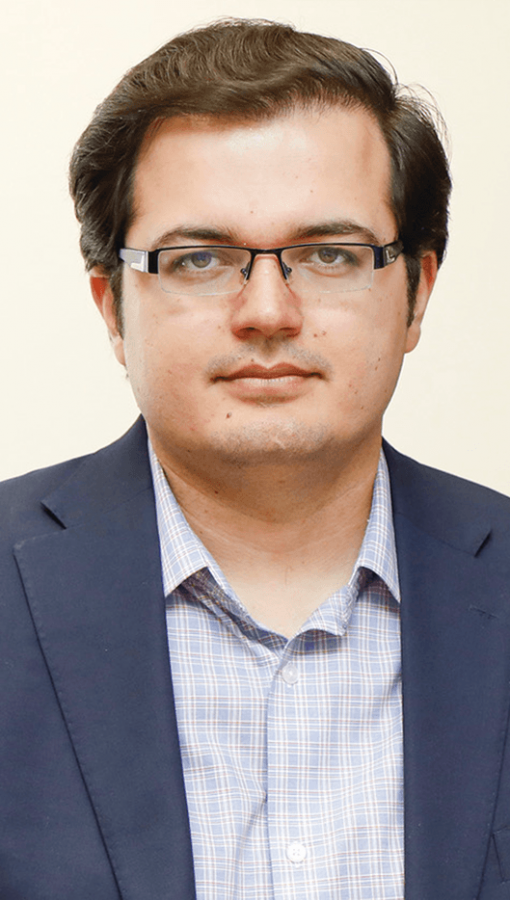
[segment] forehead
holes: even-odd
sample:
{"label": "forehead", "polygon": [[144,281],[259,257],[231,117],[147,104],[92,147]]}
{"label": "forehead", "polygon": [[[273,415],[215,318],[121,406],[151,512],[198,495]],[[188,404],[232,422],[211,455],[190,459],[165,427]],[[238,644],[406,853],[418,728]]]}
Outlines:
{"label": "forehead", "polygon": [[178,227],[209,226],[232,234],[237,240],[259,246],[286,241],[288,236],[317,222],[342,221],[356,222],[383,241],[394,239],[395,222],[390,203],[391,164],[387,147],[377,122],[365,109],[335,107],[324,110],[299,109],[262,122],[240,122],[176,118],[165,121],[144,142],[135,174],[134,191],[134,215],[130,236],[156,243],[159,236]]}

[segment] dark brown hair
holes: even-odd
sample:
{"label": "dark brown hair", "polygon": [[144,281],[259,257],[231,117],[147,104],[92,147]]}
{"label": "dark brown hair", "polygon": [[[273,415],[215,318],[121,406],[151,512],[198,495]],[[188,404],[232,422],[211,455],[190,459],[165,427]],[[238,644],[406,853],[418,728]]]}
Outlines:
{"label": "dark brown hair", "polygon": [[429,106],[405,91],[370,52],[329,37],[299,32],[290,26],[261,20],[225,20],[178,36],[129,71],[101,105],[75,147],[70,166],[70,188],[81,229],[81,249],[88,269],[99,265],[110,278],[119,314],[120,306],[121,263],[117,255],[132,219],[134,173],[141,144],[150,126],[162,119],[178,116],[200,116],[248,120],[267,119],[298,106],[330,106],[336,104],[365,108],[377,119],[389,149],[392,168],[392,205],[405,254],[409,283],[410,317],[420,273],[420,255],[434,249],[441,264],[447,241],[448,202],[451,184],[445,153]]}

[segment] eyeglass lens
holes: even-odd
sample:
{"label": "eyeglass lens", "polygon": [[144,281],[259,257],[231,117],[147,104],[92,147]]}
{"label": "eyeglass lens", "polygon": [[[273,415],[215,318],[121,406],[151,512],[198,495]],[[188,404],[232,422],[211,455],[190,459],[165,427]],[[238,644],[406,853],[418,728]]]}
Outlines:
{"label": "eyeglass lens", "polygon": [[[249,250],[224,246],[198,246],[191,248],[165,249],[159,253],[158,262],[160,283],[163,290],[168,293],[210,296],[240,291],[244,284],[252,261]],[[315,244],[288,248],[281,252],[282,263],[289,284],[296,293],[318,292],[333,293],[363,290],[371,286],[374,266],[373,253],[371,247],[342,244]]]}

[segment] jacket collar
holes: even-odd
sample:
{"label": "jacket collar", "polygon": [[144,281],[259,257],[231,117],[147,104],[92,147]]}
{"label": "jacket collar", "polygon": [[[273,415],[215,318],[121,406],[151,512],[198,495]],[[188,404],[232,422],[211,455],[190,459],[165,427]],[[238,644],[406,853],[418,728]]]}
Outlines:
{"label": "jacket collar", "polygon": [[77,461],[77,467],[62,484],[43,499],[43,504],[54,519],[67,528],[83,523],[88,519],[98,517],[142,492],[152,490],[152,481],[147,451],[147,433],[144,421],[140,416],[132,427],[123,437],[93,454]]}

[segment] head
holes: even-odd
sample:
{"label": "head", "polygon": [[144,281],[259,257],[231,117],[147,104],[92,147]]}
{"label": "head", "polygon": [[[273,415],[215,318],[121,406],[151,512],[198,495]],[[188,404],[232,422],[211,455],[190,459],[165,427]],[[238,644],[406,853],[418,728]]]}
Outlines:
{"label": "head", "polygon": [[81,228],[81,247],[88,270],[99,267],[110,280],[119,326],[122,330],[122,265],[117,254],[134,219],[134,178],[143,143],[166,120],[174,118],[226,123],[268,121],[295,108],[319,110],[337,106],[368,111],[377,122],[389,152],[391,167],[391,201],[399,236],[403,243],[408,282],[409,323],[412,319],[423,254],[433,250],[440,266],[446,248],[448,202],[451,185],[446,157],[432,117],[426,105],[405,92],[369,52],[332,38],[295,31],[291,26],[263,21],[234,20],[217,23],[179,36],[129,71],[99,108],[75,148],[70,167],[70,187]]}
{"label": "head", "polygon": [[[222,492],[249,469],[254,486],[262,469],[272,480],[283,468],[291,482],[298,469],[308,481],[346,466],[373,465],[380,450],[382,418],[397,381],[404,355],[414,348],[446,238],[446,199],[449,183],[442,147],[426,114],[414,101],[401,101],[389,77],[372,56],[349,45],[269,23],[223,23],[180,37],[129,73],[101,107],[76,148],[72,164],[72,179],[94,299],[106,322],[117,359],[125,367],[155,450],[168,472],[207,481],[213,472]],[[177,291],[164,291],[157,276],[119,262],[120,247],[149,251],[191,244],[261,248],[246,283],[222,294],[192,296],[180,279]],[[405,253],[375,273],[371,286],[338,295],[328,287],[307,290],[297,276],[317,272],[322,286],[332,270],[314,249],[291,259],[289,279],[272,248],[346,241],[384,246],[400,239]],[[196,283],[196,254],[183,254],[177,267]]]}

